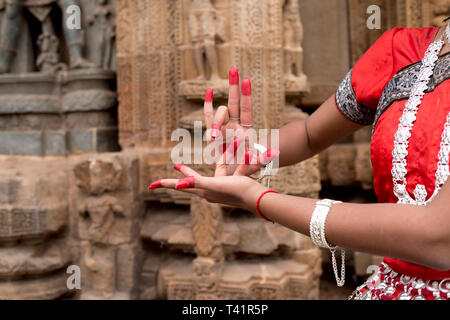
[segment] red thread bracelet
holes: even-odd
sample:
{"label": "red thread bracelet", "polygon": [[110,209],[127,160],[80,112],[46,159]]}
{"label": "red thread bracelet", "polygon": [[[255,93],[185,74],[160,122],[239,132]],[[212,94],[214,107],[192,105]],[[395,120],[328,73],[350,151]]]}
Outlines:
{"label": "red thread bracelet", "polygon": [[263,192],[258,199],[256,205],[256,210],[258,214],[261,218],[270,222],[274,223],[275,222],[269,219],[268,219],[261,213],[259,208],[260,202],[265,195],[269,193],[274,193],[278,194],[278,192],[273,190],[268,190],[264,192]]}

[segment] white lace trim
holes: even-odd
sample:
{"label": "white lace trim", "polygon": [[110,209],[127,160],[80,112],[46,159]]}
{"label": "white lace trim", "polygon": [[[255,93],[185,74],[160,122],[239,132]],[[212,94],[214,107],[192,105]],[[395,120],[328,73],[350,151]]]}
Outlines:
{"label": "white lace trim", "polygon": [[446,123],[442,134],[441,145],[438,157],[438,162],[436,176],[435,190],[432,196],[426,201],[428,195],[424,185],[417,185],[414,191],[414,200],[408,193],[406,188],[407,160],[409,140],[418,110],[434,70],[438,55],[444,44],[444,40],[439,40],[432,43],[427,50],[420,69],[418,78],[411,91],[410,97],[404,108],[403,114],[400,118],[398,129],[395,135],[393,155],[393,164],[392,173],[394,188],[394,193],[398,199],[398,203],[405,204],[426,205],[436,196],[442,186],[446,181],[449,175],[450,130],[450,113],[448,114]]}

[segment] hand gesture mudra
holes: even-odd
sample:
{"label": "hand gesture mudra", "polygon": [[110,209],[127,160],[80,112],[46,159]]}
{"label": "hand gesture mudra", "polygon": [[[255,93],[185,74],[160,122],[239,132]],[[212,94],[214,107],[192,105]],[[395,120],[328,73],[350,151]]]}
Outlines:
{"label": "hand gesture mudra", "polygon": [[[239,72],[237,68],[233,67],[229,73],[229,89],[228,106],[220,106],[214,113],[213,100],[213,89],[208,89],[205,96],[204,113],[208,137],[211,143],[216,143],[221,136],[226,144],[227,133],[233,132],[236,139],[232,142],[224,145],[223,150],[223,154],[217,158],[216,167],[215,176],[224,176],[236,174],[236,170],[244,170],[247,172],[238,172],[239,175],[251,175],[255,173],[274,159],[279,156],[279,151],[270,149],[258,157],[255,156],[254,145],[256,142],[256,135],[247,132],[253,128],[252,96],[251,80],[247,77],[244,78],[240,87]],[[241,146],[245,146],[245,157],[244,161],[247,166],[239,166],[239,159],[236,159],[237,153],[237,149]]]}

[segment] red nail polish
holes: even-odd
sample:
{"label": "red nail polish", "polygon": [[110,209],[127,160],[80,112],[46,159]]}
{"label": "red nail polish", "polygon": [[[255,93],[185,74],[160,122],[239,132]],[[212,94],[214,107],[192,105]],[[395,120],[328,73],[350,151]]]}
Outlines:
{"label": "red nail polish", "polygon": [[247,96],[251,96],[252,92],[251,82],[249,78],[247,77],[245,77],[242,83],[241,89],[242,95]]}
{"label": "red nail polish", "polygon": [[239,149],[240,143],[240,142],[239,138],[236,138],[233,143],[234,154],[235,152],[236,154],[238,147]]}
{"label": "red nail polish", "polygon": [[176,185],[176,188],[177,190],[189,188],[195,188],[195,177],[185,177],[187,178],[180,179]]}
{"label": "red nail polish", "polygon": [[219,137],[221,129],[221,126],[217,124],[213,124],[211,127],[211,137],[214,139],[218,137]]}
{"label": "red nail polish", "polygon": [[253,159],[253,154],[250,152],[246,152],[245,155],[245,165],[250,165],[251,163],[252,157]]}
{"label": "red nail polish", "polygon": [[222,148],[222,154],[224,154],[227,150],[227,144],[225,143],[223,143]]}
{"label": "red nail polish", "polygon": [[212,102],[213,100],[213,89],[209,88],[206,92],[205,97],[205,102]]}
{"label": "red nail polish", "polygon": [[176,189],[178,190],[183,189],[187,189],[189,187],[189,183],[187,182],[179,182],[178,184],[177,182]]}
{"label": "red nail polish", "polygon": [[176,164],[176,166],[175,164],[173,168],[176,170],[180,171],[183,166],[183,164]]}
{"label": "red nail polish", "polygon": [[229,84],[232,85],[239,85],[239,72],[237,68],[233,66],[230,70],[229,73]]}
{"label": "red nail polish", "polygon": [[268,163],[279,156],[280,154],[280,152],[278,150],[274,149],[268,149],[263,155],[263,159],[264,163]]}
{"label": "red nail polish", "polygon": [[158,189],[156,188],[161,188],[162,186],[161,180],[160,180],[153,182],[148,188],[149,190]]}

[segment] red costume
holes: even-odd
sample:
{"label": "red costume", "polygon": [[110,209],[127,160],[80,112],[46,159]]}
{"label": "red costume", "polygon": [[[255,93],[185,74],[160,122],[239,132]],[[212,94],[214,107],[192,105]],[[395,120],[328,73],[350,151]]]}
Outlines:
{"label": "red costume", "polygon": [[[394,193],[392,177],[394,140],[403,111],[419,72],[427,48],[433,42],[439,29],[435,27],[421,28],[395,28],[385,33],[364,55],[356,64],[342,83],[336,94],[336,106],[346,118],[363,125],[373,125],[373,133],[371,145],[371,158],[373,167],[375,192],[380,203],[397,203],[398,199]],[[408,193],[413,196],[416,185],[424,185],[429,198],[435,190],[435,178],[443,128],[450,110],[450,71],[450,52],[438,58],[425,95],[419,108],[416,120],[409,139],[406,180]],[[397,259],[385,258],[384,263],[397,273],[426,280],[441,280],[450,278],[450,271],[440,271]],[[411,237],[411,246],[415,240]]]}

